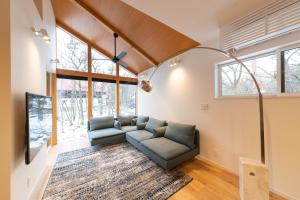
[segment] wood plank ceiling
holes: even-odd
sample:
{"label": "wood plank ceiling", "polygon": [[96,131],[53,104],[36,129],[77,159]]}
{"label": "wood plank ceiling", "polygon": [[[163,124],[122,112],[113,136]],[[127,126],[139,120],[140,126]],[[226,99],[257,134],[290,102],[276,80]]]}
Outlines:
{"label": "wood plank ceiling", "polygon": [[104,54],[112,59],[113,55],[114,46],[113,39],[113,32],[117,32],[120,36],[117,41],[117,54],[126,50],[128,54],[121,60],[128,65],[128,69],[135,73],[141,72],[153,66],[163,62],[181,52],[199,45],[199,43],[193,40],[162,23],[119,0],[52,0],[53,8],[58,26],[60,26],[91,45]]}

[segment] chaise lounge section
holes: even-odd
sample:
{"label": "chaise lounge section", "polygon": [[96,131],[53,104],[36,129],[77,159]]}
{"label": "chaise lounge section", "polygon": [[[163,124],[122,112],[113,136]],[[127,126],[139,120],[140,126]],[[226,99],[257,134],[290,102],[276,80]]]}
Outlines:
{"label": "chaise lounge section", "polygon": [[113,116],[108,116],[110,117],[103,117],[93,118],[88,121],[88,135],[90,142],[92,146],[99,144],[115,144],[120,143],[125,141],[125,131],[119,129],[115,127],[115,120]]}
{"label": "chaise lounge section", "polygon": [[149,157],[159,165],[165,169],[169,170],[174,168],[180,164],[195,157],[199,152],[199,131],[195,129],[195,126],[182,124],[171,122],[165,127],[166,123],[167,122],[149,118],[151,119],[149,121],[143,130],[142,127],[138,127],[139,130],[126,133],[126,140]]}

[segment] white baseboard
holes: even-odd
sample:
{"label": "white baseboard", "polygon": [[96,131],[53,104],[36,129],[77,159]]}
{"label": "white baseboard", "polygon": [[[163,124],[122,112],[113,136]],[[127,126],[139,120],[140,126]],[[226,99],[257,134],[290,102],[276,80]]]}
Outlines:
{"label": "white baseboard", "polygon": [[48,155],[46,156],[49,156],[47,164],[45,168],[41,174],[38,180],[32,190],[29,196],[29,200],[41,200],[42,198],[49,179],[55,162],[55,157],[52,152],[53,148],[48,148],[47,151]]}

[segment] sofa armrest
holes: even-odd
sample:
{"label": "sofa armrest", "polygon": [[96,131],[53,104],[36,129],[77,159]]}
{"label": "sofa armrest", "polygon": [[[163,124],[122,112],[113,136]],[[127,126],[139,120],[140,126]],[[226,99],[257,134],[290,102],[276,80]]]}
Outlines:
{"label": "sofa armrest", "polygon": [[198,129],[196,129],[195,132],[195,142],[194,140],[195,144],[195,147],[198,148],[198,153],[200,153],[200,133]]}
{"label": "sofa armrest", "polygon": [[154,136],[155,137],[163,137],[165,133],[167,126],[162,126],[164,127],[161,127],[154,129],[154,134],[153,132]]}
{"label": "sofa armrest", "polygon": [[141,130],[145,129],[147,123],[141,123],[137,124],[137,130]]}

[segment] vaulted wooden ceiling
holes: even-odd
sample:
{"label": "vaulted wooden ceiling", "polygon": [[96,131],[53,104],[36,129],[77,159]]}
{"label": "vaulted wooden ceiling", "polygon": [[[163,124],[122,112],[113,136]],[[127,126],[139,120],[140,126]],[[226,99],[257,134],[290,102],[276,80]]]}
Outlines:
{"label": "vaulted wooden ceiling", "polygon": [[121,60],[128,65],[128,69],[134,73],[138,73],[162,62],[174,56],[180,52],[199,45],[199,43],[193,40],[162,23],[119,0],[52,0],[52,3],[56,19],[58,25],[72,33],[80,39],[91,44],[98,50],[112,59],[113,55],[114,46],[113,39],[113,32],[117,32],[120,36],[117,41],[117,54],[126,50],[128,54]]}

